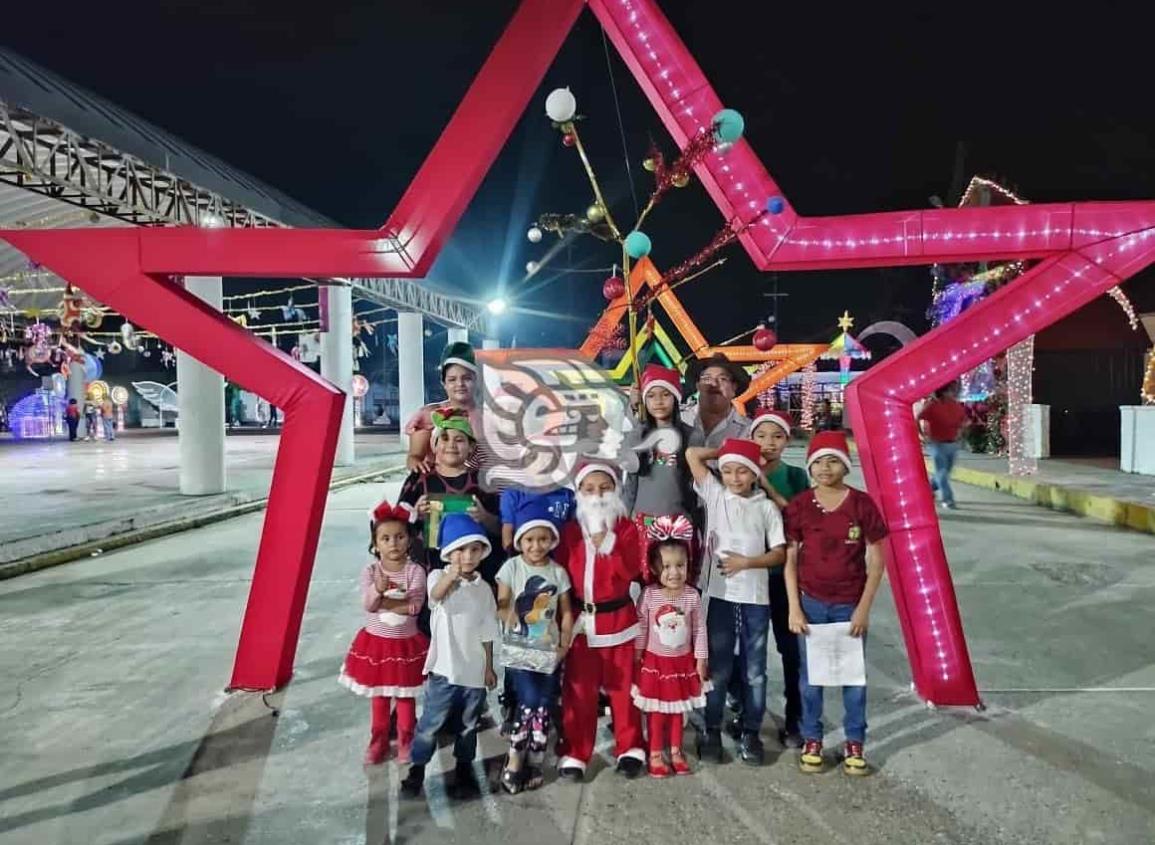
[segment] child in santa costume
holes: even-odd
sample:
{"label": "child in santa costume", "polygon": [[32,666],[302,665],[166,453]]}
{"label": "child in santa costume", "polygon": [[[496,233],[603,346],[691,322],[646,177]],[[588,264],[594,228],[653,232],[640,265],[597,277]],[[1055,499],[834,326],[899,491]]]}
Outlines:
{"label": "child in santa costume", "polygon": [[[721,729],[726,691],[734,669],[735,644],[739,641],[745,658],[743,721],[738,754],[747,765],[762,765],[765,750],[759,734],[766,704],[767,641],[770,623],[768,570],[785,562],[785,539],[780,512],[757,485],[761,474],[760,447],[751,440],[727,439],[718,450],[691,447],[686,454],[707,514],[707,548],[700,582],[705,596],[712,689],[708,696],[705,714],[706,730],[699,740],[699,758],[722,762]],[[716,457],[722,480],[713,475],[706,462]]]}
{"label": "child in santa costume", "polygon": [[388,754],[391,704],[395,705],[399,761],[408,762],[416,721],[415,699],[422,687],[424,666],[428,649],[428,639],[417,630],[416,617],[425,603],[426,579],[424,569],[409,558],[409,509],[403,505],[395,506],[383,501],[370,515],[370,550],[375,558],[361,572],[362,605],[366,615],[365,625],[357,634],[344,661],[338,680],[346,689],[371,699],[371,739],[364,758],[367,764],[380,764]]}
{"label": "child in santa costume", "polygon": [[[806,639],[809,624],[849,622],[851,637],[865,637],[872,603],[884,573],[881,543],[888,530],[871,497],[843,482],[851,465],[846,437],[840,432],[818,432],[810,442],[806,464],[818,487],[791,500],[785,514],[789,544],[785,574],[789,605],[789,628],[799,636],[802,707],[801,728],[804,745],[798,761],[803,772],[822,772],[823,687],[809,685],[807,674]],[[844,714],[843,771],[849,775],[863,775],[869,772],[863,753],[866,728],[866,686],[842,687]]]}
{"label": "child in santa costume", "polygon": [[632,431],[626,449],[637,453],[638,469],[628,474],[623,487],[623,500],[639,528],[645,560],[646,528],[657,516],[685,515],[696,528],[700,525],[698,499],[693,489],[693,480],[685,460],[685,453],[693,429],[680,420],[681,377],[677,370],[650,363],[643,371],[641,379],[641,399],[645,408],[643,422]]}
{"label": "child in santa costume", "polygon": [[638,605],[639,631],[636,643],[638,663],[632,695],[636,705],[646,716],[650,755],[648,769],[651,776],[659,778],[690,772],[682,747],[685,714],[705,706],[705,693],[709,690],[705,618],[697,591],[688,584],[689,556],[693,527],[684,515],[673,517],[659,517],[650,524],[648,531],[651,542],[648,559],[649,572],[654,582],[644,589]]}
{"label": "child in santa costume", "polygon": [[618,469],[609,462],[596,459],[582,462],[575,475],[577,518],[564,526],[556,558],[566,569],[573,587],[575,611],[579,613],[572,645],[563,670],[563,739],[558,746],[560,775],[580,781],[593,754],[597,726],[599,688],[608,693],[612,714],[618,772],[632,778],[643,772],[645,757],[640,714],[630,697],[634,678],[634,642],[638,632],[636,607],[630,593],[631,585],[644,581],[636,526],[629,520],[619,492]]}

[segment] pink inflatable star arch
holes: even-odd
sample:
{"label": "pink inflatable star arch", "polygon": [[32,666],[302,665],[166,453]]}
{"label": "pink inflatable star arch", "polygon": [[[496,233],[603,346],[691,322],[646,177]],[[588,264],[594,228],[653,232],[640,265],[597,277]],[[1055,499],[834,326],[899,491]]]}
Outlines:
{"label": "pink inflatable star arch", "polygon": [[[653,0],[524,0],[413,182],[381,231],[176,229],[3,231],[0,236],[102,302],[285,410],[285,426],[232,678],[234,688],[273,688],[289,680],[323,512],[343,397],[340,391],[184,291],[174,277],[193,275],[316,277],[424,276],[533,95],[584,5],[597,17],[675,140],[684,145],[724,105]],[[918,210],[834,217],[801,217],[783,197],[782,213],[767,215],[741,237],[755,266],[768,271],[1027,259],[1039,261],[1031,270],[957,319],[933,331],[868,371],[849,388],[849,405],[866,481],[889,525],[888,567],[917,692],[935,704],[977,704],[979,700],[911,409],[914,400],[1058,320],[1150,264],[1155,256],[1155,202],[1072,203],[949,210]],[[727,220],[749,221],[782,192],[745,140],[700,165],[697,174]]]}

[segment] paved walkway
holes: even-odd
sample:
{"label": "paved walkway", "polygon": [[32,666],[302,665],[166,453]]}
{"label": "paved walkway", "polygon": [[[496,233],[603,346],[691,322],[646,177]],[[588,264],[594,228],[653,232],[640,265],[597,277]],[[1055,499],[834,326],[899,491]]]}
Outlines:
{"label": "paved walkway", "polygon": [[[928,710],[909,693],[906,657],[887,586],[880,591],[867,649],[870,684],[868,753],[879,771],[869,779],[802,775],[766,725],[769,765],[755,771],[735,762],[697,768],[692,777],[624,782],[610,770],[604,733],[591,779],[581,787],[550,780],[542,790],[509,798],[490,788],[480,800],[458,804],[447,799],[439,771],[452,765],[444,749],[431,770],[427,800],[399,802],[397,764],[365,769],[359,762],[367,736],[367,706],[335,683],[336,671],[359,621],[355,581],[365,558],[365,510],[393,487],[366,483],[330,495],[292,684],[276,695],[224,695],[262,519],[254,514],[0,583],[0,845],[83,842],[87,845],[357,843],[507,845],[699,842],[848,845],[903,842],[990,845],[1037,843],[1135,843],[1155,841],[1155,661],[1149,621],[1155,598],[1155,540],[980,489],[960,485],[961,510],[944,515],[943,528],[977,677],[989,710]],[[491,730],[480,738],[484,764],[495,779],[503,744]],[[830,695],[831,744],[839,742],[839,703]],[[778,711],[781,675],[771,668],[772,710]]]}
{"label": "paved walkway", "polygon": [[[279,436],[274,434],[231,436],[225,439],[228,493],[190,498],[179,493],[179,446],[174,432],[139,431],[111,442],[97,441],[5,442],[0,448],[0,501],[4,501],[4,513],[0,523],[0,564],[114,536],[177,518],[209,513],[267,497]],[[334,470],[334,480],[399,464],[404,460],[397,435],[367,435],[356,437],[356,465]]]}
{"label": "paved walkway", "polygon": [[952,477],[964,483],[1006,492],[1033,503],[1144,532],[1155,534],[1155,476],[1126,473],[1119,470],[1117,460],[1099,459],[1047,459],[1038,461],[1038,471],[1028,477],[1010,477],[1006,458],[961,452]]}

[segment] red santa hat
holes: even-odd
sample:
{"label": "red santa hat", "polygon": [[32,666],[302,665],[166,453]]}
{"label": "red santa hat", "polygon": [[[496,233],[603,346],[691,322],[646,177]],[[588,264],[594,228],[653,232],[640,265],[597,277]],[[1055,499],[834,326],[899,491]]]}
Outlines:
{"label": "red santa hat", "polygon": [[730,463],[735,463],[746,467],[757,475],[761,474],[760,458],[761,454],[760,446],[752,440],[731,438],[725,440],[720,447],[717,461],[719,469]]}
{"label": "red santa hat", "polygon": [[616,488],[620,487],[619,469],[613,462],[598,458],[583,458],[578,461],[574,477],[574,486],[575,490],[579,487],[584,479],[593,472],[602,472],[610,476],[613,480]]}
{"label": "red santa hat", "polygon": [[815,434],[810,443],[807,454],[807,469],[819,458],[826,456],[833,456],[842,461],[848,470],[851,466],[848,442],[844,433],[835,431],[823,431]]}
{"label": "red santa hat", "polygon": [[769,410],[758,414],[754,419],[751,425],[750,430],[752,434],[758,427],[764,423],[773,423],[783,430],[785,434],[789,437],[791,433],[791,420],[785,413],[774,410]]}
{"label": "red santa hat", "polygon": [[646,366],[641,377],[642,397],[643,401],[650,390],[654,388],[663,388],[671,393],[679,403],[682,399],[681,380],[681,374],[675,369],[651,363]]}

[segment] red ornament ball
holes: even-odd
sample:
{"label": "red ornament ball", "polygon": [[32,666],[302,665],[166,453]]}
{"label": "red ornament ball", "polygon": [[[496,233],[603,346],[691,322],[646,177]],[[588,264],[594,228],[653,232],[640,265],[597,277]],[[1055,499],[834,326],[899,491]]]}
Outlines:
{"label": "red ornament ball", "polygon": [[576,142],[576,136],[570,133],[563,134],[562,140],[563,144],[567,147],[573,147]]}
{"label": "red ornament ball", "polygon": [[764,326],[760,326],[753,336],[753,344],[758,351],[766,352],[773,348],[777,343],[777,337],[774,331]]}
{"label": "red ornament ball", "polygon": [[625,284],[622,278],[618,276],[611,276],[604,281],[603,288],[603,295],[606,300],[611,302],[623,296],[625,292]]}

